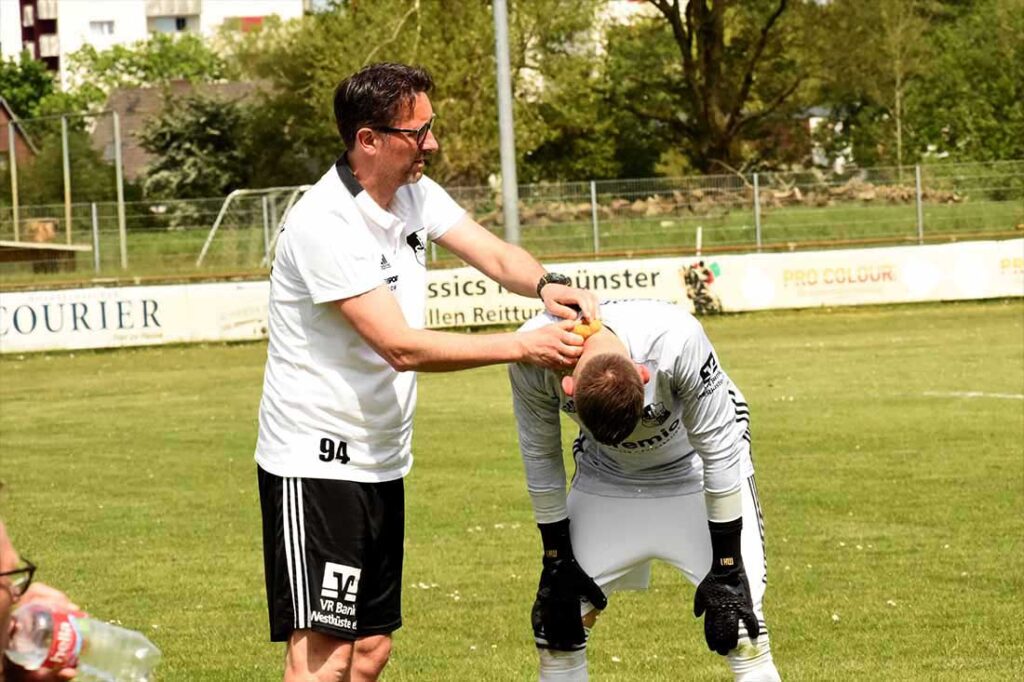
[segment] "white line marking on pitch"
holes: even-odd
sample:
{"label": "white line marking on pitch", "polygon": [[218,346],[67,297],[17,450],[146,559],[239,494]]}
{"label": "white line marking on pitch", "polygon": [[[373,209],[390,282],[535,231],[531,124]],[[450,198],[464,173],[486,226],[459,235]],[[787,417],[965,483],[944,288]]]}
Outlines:
{"label": "white line marking on pitch", "polygon": [[924,393],[925,396],[938,397],[990,398],[1024,400],[1024,394],[992,393],[979,392],[975,391],[965,392],[935,392],[929,391]]}

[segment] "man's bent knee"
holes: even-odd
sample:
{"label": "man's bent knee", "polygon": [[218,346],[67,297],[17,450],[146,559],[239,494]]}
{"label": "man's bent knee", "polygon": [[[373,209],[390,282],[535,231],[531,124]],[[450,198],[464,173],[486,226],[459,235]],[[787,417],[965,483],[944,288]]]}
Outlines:
{"label": "man's bent knee", "polygon": [[293,631],[288,642],[285,667],[284,682],[343,682],[349,678],[354,643],[307,629]]}
{"label": "man's bent knee", "polygon": [[378,678],[389,660],[392,646],[392,639],[388,634],[363,637],[356,640],[352,666],[352,682],[374,681]]}

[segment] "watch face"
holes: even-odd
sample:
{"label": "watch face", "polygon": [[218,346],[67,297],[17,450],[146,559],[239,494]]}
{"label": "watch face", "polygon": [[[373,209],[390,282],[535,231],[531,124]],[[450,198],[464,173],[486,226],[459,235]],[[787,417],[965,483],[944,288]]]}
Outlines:
{"label": "watch face", "polygon": [[538,283],[537,292],[538,296],[545,285],[553,283],[562,285],[571,286],[572,282],[570,278],[562,274],[549,272],[544,274]]}

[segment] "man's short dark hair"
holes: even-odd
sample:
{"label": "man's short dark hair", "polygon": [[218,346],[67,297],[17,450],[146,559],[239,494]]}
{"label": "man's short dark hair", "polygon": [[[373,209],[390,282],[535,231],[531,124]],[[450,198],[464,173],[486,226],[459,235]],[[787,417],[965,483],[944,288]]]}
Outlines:
{"label": "man's short dark hair", "polygon": [[337,86],[334,97],[334,114],[339,133],[347,149],[351,149],[354,145],[356,132],[361,128],[392,127],[404,110],[412,110],[418,93],[428,93],[433,87],[432,77],[425,69],[397,63],[377,63],[366,67],[343,81]]}
{"label": "man's short dark hair", "polygon": [[642,416],[644,396],[644,386],[636,368],[630,359],[622,355],[613,353],[604,353],[588,359],[576,380],[573,396],[576,410],[580,420],[598,442],[607,445],[616,445],[629,436]]}

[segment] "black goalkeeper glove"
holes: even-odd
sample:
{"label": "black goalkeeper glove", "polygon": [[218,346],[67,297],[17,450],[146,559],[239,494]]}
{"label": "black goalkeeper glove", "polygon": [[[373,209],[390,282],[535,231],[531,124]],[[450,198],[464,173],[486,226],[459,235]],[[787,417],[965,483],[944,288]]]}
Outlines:
{"label": "black goalkeeper glove", "polygon": [[564,651],[578,650],[586,644],[586,638],[581,617],[581,597],[585,598],[598,609],[604,609],[607,605],[607,599],[597,584],[582,570],[573,555],[569,533],[569,519],[558,522],[538,525],[541,532],[544,549],[543,566],[536,598],[530,615],[536,642],[539,647]]}
{"label": "black goalkeeper glove", "polygon": [[704,623],[705,636],[709,649],[721,655],[725,655],[737,646],[740,620],[744,625],[750,639],[756,639],[760,633],[758,620],[754,612],[748,581],[743,566],[739,545],[743,519],[725,523],[709,522],[713,553],[713,562],[711,570],[697,588],[694,603],[694,616],[699,617],[706,612]]}

